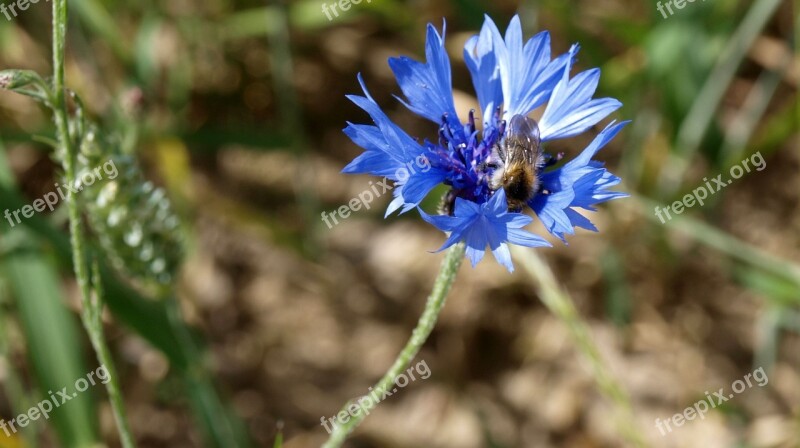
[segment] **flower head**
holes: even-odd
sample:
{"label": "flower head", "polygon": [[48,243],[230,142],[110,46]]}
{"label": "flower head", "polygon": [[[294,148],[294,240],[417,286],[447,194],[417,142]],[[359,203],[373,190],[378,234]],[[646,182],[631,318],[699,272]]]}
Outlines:
{"label": "flower head", "polygon": [[[402,213],[417,208],[434,187],[443,184],[451,188],[444,199],[440,215],[429,215],[420,209],[423,219],[450,234],[442,249],[461,241],[467,245],[466,255],[474,265],[483,258],[487,244],[500,264],[513,271],[507,243],[531,247],[550,246],[547,240],[521,229],[533,220],[521,212],[525,205],[532,210],[550,233],[564,241],[578,227],[596,231],[595,226],[576,209],[595,211],[594,205],[628,195],[606,190],[621,181],[591,158],[614,137],[627,122],[609,124],[578,156],[561,166],[555,166],[561,160],[546,153],[544,146],[548,141],[576,136],[589,129],[622,105],[613,98],[593,98],[601,71],[594,68],[569,77],[579,46],[574,44],[567,53],[551,58],[549,33],[541,32],[524,43],[519,18],[515,15],[503,37],[488,15],[481,31],[466,42],[464,52],[482,114],[482,126],[477,126],[474,111],[470,112],[466,123],[460,122],[454,106],[449,59],[444,46],[444,37],[430,23],[427,28],[426,63],[405,57],[391,58],[388,62],[406,99],[398,98],[409,110],[439,125],[438,141],[417,141],[392,122],[368,93],[363,78],[358,78],[365,96],[352,95],[347,97],[370,115],[375,125],[349,123],[344,132],[365,151],[344,168],[344,173],[367,173],[385,177],[395,182],[394,197],[387,210],[387,215],[398,210]],[[539,122],[524,117],[547,102]],[[421,160],[427,169],[409,171],[406,167]]]}

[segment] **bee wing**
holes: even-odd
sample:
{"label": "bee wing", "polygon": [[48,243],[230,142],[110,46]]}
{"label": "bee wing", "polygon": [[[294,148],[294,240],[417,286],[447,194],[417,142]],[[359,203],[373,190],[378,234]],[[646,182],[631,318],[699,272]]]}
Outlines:
{"label": "bee wing", "polygon": [[529,117],[522,115],[514,115],[509,122],[506,134],[506,140],[505,145],[506,151],[506,155],[505,159],[507,163],[515,161],[523,161],[528,164],[533,165],[535,161],[539,160],[542,153],[540,134],[537,122]]}

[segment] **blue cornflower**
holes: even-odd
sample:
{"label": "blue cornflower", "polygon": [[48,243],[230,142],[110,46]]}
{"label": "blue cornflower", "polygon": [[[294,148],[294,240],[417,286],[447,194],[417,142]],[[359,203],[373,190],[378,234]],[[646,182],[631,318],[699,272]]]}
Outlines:
{"label": "blue cornflower", "polygon": [[[600,69],[591,69],[569,77],[579,46],[574,44],[567,53],[551,58],[549,33],[541,32],[524,43],[519,17],[514,16],[503,37],[488,15],[480,32],[465,43],[464,54],[482,113],[482,127],[478,128],[473,110],[465,123],[460,123],[455,108],[452,90],[450,61],[444,46],[444,39],[431,24],[427,26],[426,63],[405,57],[389,58],[389,64],[405,97],[398,99],[411,111],[440,125],[437,142],[415,140],[392,122],[369,94],[362,77],[358,78],[365,96],[351,95],[347,97],[370,115],[375,125],[349,123],[344,132],[365,151],[344,168],[344,173],[367,173],[385,177],[395,182],[394,197],[387,210],[387,215],[399,209],[401,214],[418,207],[432,189],[442,183],[451,188],[443,200],[442,214],[432,216],[419,209],[425,220],[450,235],[440,251],[462,240],[466,245],[466,254],[473,266],[481,260],[488,244],[498,262],[513,271],[507,243],[533,247],[550,246],[547,240],[521,229],[533,220],[521,212],[523,204],[531,208],[549,232],[562,240],[577,227],[597,231],[593,224],[575,209],[595,210],[593,205],[628,195],[607,190],[621,181],[591,158],[614,137],[627,122],[609,124],[577,157],[559,167],[549,168],[561,160],[542,151],[545,142],[575,136],[589,129],[622,105],[613,98],[592,98],[598,85]],[[514,151],[527,148],[516,160],[527,160],[528,174],[522,177],[508,167]],[[546,106],[539,122],[524,117],[546,102]],[[521,140],[510,128],[526,130]],[[426,169],[409,169],[413,164]]]}

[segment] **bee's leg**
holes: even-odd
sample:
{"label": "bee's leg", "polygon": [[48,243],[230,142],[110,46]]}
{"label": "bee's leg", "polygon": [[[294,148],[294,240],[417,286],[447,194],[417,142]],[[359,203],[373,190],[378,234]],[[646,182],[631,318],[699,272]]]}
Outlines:
{"label": "bee's leg", "polygon": [[548,167],[553,165],[560,161],[564,157],[564,153],[563,152],[559,152],[556,156],[552,156],[552,155],[548,153],[544,154],[544,167]]}
{"label": "bee's leg", "polygon": [[508,212],[516,213],[520,213],[522,212],[524,203],[520,201],[512,199],[507,199],[508,207]]}
{"label": "bee's leg", "polygon": [[454,212],[455,202],[457,195],[456,190],[450,188],[443,196],[440,202],[439,209],[439,213],[442,214],[452,216]]}
{"label": "bee's leg", "polygon": [[491,154],[497,158],[498,160],[505,161],[506,159],[506,154],[505,149],[502,144],[496,143],[493,148],[493,150]]}

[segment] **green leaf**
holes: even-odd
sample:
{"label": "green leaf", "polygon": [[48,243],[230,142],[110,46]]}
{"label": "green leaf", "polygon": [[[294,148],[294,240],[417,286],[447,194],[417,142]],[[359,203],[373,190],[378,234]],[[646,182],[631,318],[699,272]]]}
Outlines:
{"label": "green leaf", "polygon": [[784,277],[771,273],[753,268],[754,269],[741,269],[738,273],[738,278],[745,286],[754,291],[765,296],[766,299],[774,305],[783,306],[800,305],[800,285],[796,282]]}
{"label": "green leaf", "polygon": [[48,103],[50,97],[47,83],[42,79],[38,73],[29,70],[9,69],[0,71],[0,88],[31,97],[43,103]]}
{"label": "green leaf", "polygon": [[[223,405],[211,379],[203,372],[203,347],[187,347],[186,337],[180,333],[188,331],[184,323],[169,318],[166,303],[148,300],[121,282],[106,268],[100,268],[107,306],[116,318],[163,353],[186,383],[193,410],[198,420],[224,428],[231,428],[235,443],[231,438],[209,440],[209,445],[224,447],[249,445],[243,425],[227,406]],[[72,257],[68,236],[59,231],[40,216],[35,215],[22,222],[26,227],[49,245],[61,265],[71,269]],[[26,204],[17,191],[0,181],[0,210],[17,210]],[[5,158],[0,156],[0,165],[5,164]],[[217,436],[215,432],[207,431],[211,437]],[[86,372],[81,372],[73,381]],[[0,171],[0,179],[4,177]]]}
{"label": "green leaf", "polygon": [[[7,276],[9,287],[14,298],[28,346],[28,354],[43,398],[51,391],[58,391],[65,387],[72,388],[76,380],[86,375],[87,368],[84,362],[76,319],[64,305],[58,274],[52,259],[44,256],[42,248],[37,246],[29,231],[18,226],[9,233],[4,233],[1,241],[28,250],[15,250],[0,260],[0,271]],[[50,417],[64,446],[74,447],[95,446],[97,442],[95,409],[91,394],[86,393],[78,396],[53,412]],[[0,159],[0,188],[12,187],[13,179],[4,154]],[[0,150],[4,149],[0,141]]]}
{"label": "green leaf", "polygon": [[[50,391],[56,392],[65,387],[72,389],[76,380],[86,376],[88,370],[83,360],[84,355],[80,346],[79,327],[75,318],[64,305],[64,299],[60,290],[60,280],[53,260],[46,256],[25,228],[15,228],[12,235],[5,236],[4,241],[13,239],[16,244],[23,245],[26,249],[14,251],[4,259],[0,267],[7,277],[16,304],[28,347],[28,357],[33,367],[40,390],[40,399],[46,399]],[[76,447],[91,447],[98,442],[96,431],[96,417],[91,393],[80,394],[51,413],[50,418],[56,429],[63,446]]]}

